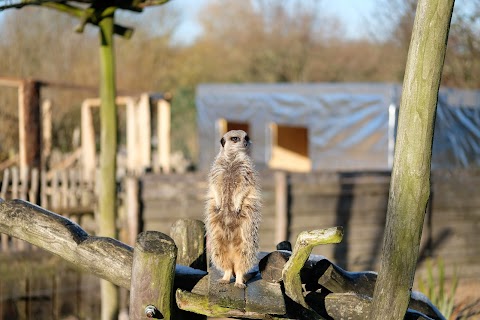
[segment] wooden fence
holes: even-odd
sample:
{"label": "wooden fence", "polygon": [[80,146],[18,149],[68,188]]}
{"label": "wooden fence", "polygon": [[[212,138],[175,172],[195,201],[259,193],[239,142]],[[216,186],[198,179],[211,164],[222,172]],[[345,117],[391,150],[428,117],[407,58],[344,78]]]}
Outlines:
{"label": "wooden fence", "polygon": [[[0,240],[0,319],[18,320],[37,319],[64,319],[70,316],[79,319],[96,319],[100,313],[99,280],[94,276],[81,272],[71,265],[59,258],[40,250],[26,242],[17,238],[12,237],[5,233],[0,233]],[[0,199],[24,199],[48,209],[59,213],[73,221],[80,224],[90,232],[95,233],[94,212],[95,199],[93,185],[83,180],[81,176],[81,171],[77,169],[70,169],[47,172],[34,169],[24,171],[23,176],[17,167],[10,167],[3,170],[1,177]]]}
{"label": "wooden fence", "polygon": [[[215,317],[234,317],[256,319],[348,319],[367,319],[372,307],[371,298],[377,275],[369,272],[354,274],[341,269],[324,257],[311,255],[312,249],[318,245],[339,243],[342,239],[343,232],[341,227],[337,227],[300,233],[293,250],[282,250],[260,254],[258,267],[250,270],[246,288],[237,288],[232,284],[218,284],[219,272],[198,261],[208,261],[205,257],[204,227],[202,221],[181,220],[172,227],[171,236],[155,231],[140,232],[133,248],[114,239],[91,236],[76,224],[65,218],[21,200],[0,201],[0,232],[28,241],[32,244],[49,251],[77,266],[130,291],[129,319],[138,320],[148,317],[171,319],[204,319],[208,316]],[[445,319],[426,297],[418,293],[412,293],[405,319]]]}
{"label": "wooden fence", "polygon": [[[361,270],[378,270],[387,207],[390,178],[389,172],[315,173],[275,173],[271,171],[261,172],[263,203],[263,219],[260,229],[260,247],[264,250],[273,250],[279,239],[279,235],[285,235],[285,240],[293,241],[302,230],[316,229],[339,225],[344,227],[344,239],[341,244],[323,246],[313,252],[330,258],[344,268],[354,271]],[[480,199],[478,195],[478,185],[480,185],[480,172],[476,170],[460,170],[458,171],[433,171],[432,176],[432,198],[426,217],[423,233],[419,271],[423,272],[423,263],[426,257],[442,257],[445,262],[447,275],[451,276],[455,271],[464,279],[478,279],[480,275],[480,247],[476,244],[480,243]],[[166,232],[175,219],[182,218],[203,219],[204,202],[207,186],[206,173],[195,173],[184,175],[165,175],[147,174],[142,177],[140,183],[140,192],[143,223],[143,230],[155,230]]]}
{"label": "wooden fence", "polygon": [[[78,169],[74,168],[49,172],[36,169],[20,171],[18,167],[11,167],[4,170],[2,175],[0,194],[0,198],[5,199],[22,199],[56,212],[80,224],[87,230],[91,232],[95,231],[94,215],[95,197],[95,192],[93,182],[82,180],[82,172]],[[0,235],[0,252],[19,251],[26,250],[29,246],[22,241],[11,238],[4,234]]]}

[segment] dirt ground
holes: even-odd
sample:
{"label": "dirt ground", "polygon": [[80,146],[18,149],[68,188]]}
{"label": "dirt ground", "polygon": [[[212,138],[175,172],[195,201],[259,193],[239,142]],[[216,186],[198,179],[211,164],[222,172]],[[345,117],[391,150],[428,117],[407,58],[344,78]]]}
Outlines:
{"label": "dirt ground", "polygon": [[458,287],[456,291],[455,304],[455,309],[453,314],[450,319],[468,319],[475,320],[480,319],[480,279],[473,280],[469,279],[467,280],[460,280]]}

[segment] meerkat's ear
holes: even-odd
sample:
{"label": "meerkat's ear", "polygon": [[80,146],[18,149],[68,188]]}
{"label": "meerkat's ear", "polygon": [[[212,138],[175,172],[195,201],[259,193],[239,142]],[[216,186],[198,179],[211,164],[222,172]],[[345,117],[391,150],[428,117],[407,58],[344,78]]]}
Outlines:
{"label": "meerkat's ear", "polygon": [[225,144],[225,139],[222,137],[220,141],[220,142],[222,146],[223,148]]}

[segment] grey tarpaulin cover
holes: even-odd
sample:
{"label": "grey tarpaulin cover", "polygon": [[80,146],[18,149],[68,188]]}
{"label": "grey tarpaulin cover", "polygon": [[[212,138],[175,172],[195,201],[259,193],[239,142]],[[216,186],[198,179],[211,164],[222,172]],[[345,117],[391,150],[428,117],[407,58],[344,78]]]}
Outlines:
{"label": "grey tarpaulin cover", "polygon": [[[254,142],[252,149],[252,156],[257,164],[267,164],[271,155],[271,141],[270,124],[304,127],[308,130],[308,155],[311,161],[312,170],[390,170],[393,161],[394,138],[401,92],[401,86],[397,84],[373,83],[314,83],[310,84],[202,84],[197,89],[196,100],[200,150],[199,167],[206,170],[218,151],[221,132],[219,125],[219,119],[248,124],[251,138]],[[439,96],[433,152],[432,166],[445,168],[475,166],[480,166],[480,91],[441,89]]]}

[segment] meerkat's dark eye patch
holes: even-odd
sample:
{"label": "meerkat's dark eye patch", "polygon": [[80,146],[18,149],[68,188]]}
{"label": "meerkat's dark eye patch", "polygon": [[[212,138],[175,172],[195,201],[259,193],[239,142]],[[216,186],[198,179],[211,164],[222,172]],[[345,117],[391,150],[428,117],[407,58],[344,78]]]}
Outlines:
{"label": "meerkat's dark eye patch", "polygon": [[240,140],[239,137],[231,137],[231,141],[235,142],[235,143],[239,141]]}
{"label": "meerkat's dark eye patch", "polygon": [[224,138],[222,137],[220,141],[220,142],[222,146],[223,148],[225,144],[225,142],[226,142]]}
{"label": "meerkat's dark eye patch", "polygon": [[245,136],[245,141],[249,142],[250,140],[249,136],[247,136],[249,135]]}

